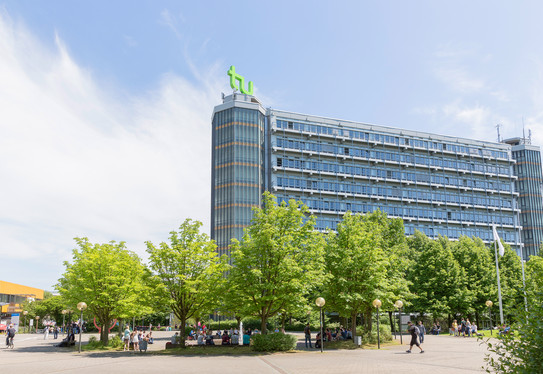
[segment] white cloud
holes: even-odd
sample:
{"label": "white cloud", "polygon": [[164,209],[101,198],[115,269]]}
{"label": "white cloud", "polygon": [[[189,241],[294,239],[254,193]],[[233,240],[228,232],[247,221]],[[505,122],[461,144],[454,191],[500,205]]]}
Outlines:
{"label": "white cloud", "polygon": [[459,67],[442,67],[435,70],[436,76],[451,88],[456,91],[463,93],[479,92],[485,88],[485,82],[479,78],[475,78],[471,76],[463,69]]}
{"label": "white cloud", "polygon": [[[73,60],[59,36],[55,37],[56,49],[46,49],[23,25],[14,22],[5,14],[0,14],[0,107],[1,111],[0,132],[0,166],[2,202],[0,212],[0,256],[5,261],[23,259],[49,259],[56,263],[68,257],[75,236],[88,236],[93,241],[125,240],[130,248],[142,255],[145,240],[161,241],[187,217],[203,221],[207,232],[209,228],[210,192],[211,114],[213,106],[219,102],[222,86],[215,67],[199,72],[197,85],[172,74],[164,74],[155,91],[130,98],[104,89],[99,80]],[[3,270],[3,278],[11,275]]]}

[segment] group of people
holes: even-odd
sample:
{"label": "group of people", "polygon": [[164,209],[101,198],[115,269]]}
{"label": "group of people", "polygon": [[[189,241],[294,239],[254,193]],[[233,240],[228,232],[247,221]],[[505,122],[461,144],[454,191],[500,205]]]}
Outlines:
{"label": "group of people", "polygon": [[[316,334],[315,341],[315,348],[321,348],[321,342],[328,341],[328,342],[335,341],[344,340],[348,340],[352,339],[352,332],[346,329],[342,326],[335,329],[326,328],[321,339],[321,335],[320,331]],[[306,348],[313,348],[311,340],[311,331],[309,323],[304,327],[305,345]]]}
{"label": "group of people", "polygon": [[123,351],[130,351],[130,344],[132,343],[134,351],[141,350],[146,350],[146,344],[154,344],[154,339],[152,335],[152,331],[146,334],[141,330],[135,330],[131,331],[129,326],[127,325],[125,329],[123,334],[123,338],[124,346]]}
{"label": "group of people", "polygon": [[44,340],[47,340],[49,335],[52,334],[53,334],[55,340],[56,338],[57,340],[60,329],[58,326],[45,326],[43,330],[44,336]]}
{"label": "group of people", "polygon": [[[191,330],[188,336],[188,340],[193,340],[197,342],[197,345],[215,345],[215,340],[220,340],[222,345],[240,345],[240,339],[243,345],[249,345],[251,336],[260,333],[258,329],[253,330],[249,328],[242,334],[240,332],[237,328],[222,331],[218,330],[214,334],[211,329],[197,328]],[[180,341],[179,333],[175,333],[172,337],[172,344],[178,344]]]}
{"label": "group of people", "polygon": [[448,335],[453,335],[458,337],[461,336],[465,337],[476,336],[480,335],[478,332],[478,328],[475,323],[471,323],[469,319],[462,318],[460,324],[455,319],[452,324]]}

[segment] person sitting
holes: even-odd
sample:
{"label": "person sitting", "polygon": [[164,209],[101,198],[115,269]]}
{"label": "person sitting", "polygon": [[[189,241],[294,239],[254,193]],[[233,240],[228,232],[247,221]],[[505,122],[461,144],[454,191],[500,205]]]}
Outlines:
{"label": "person sitting", "polygon": [[342,327],[340,331],[340,335],[342,340],[346,340],[347,338],[347,334],[346,330]]}
{"label": "person sitting", "polygon": [[199,333],[198,335],[197,333],[197,345],[204,345],[204,338],[203,334]]}
{"label": "person sitting", "polygon": [[231,340],[231,344],[234,345],[239,345],[239,336],[237,330],[235,330],[232,336]]}
{"label": "person sitting", "polygon": [[315,348],[321,348],[321,336],[320,332],[318,332],[315,338]]}
{"label": "person sitting", "polygon": [[249,345],[250,343],[250,336],[248,332],[248,330],[243,336],[243,345]]}
{"label": "person sitting", "polygon": [[325,340],[328,341],[332,341],[332,336],[331,332],[329,328],[327,328],[325,334]]}
{"label": "person sitting", "polygon": [[171,344],[179,344],[180,342],[180,337],[178,332],[176,332],[171,338]]}
{"label": "person sitting", "polygon": [[227,333],[226,330],[225,330],[222,336],[222,343],[220,344],[225,345],[230,345],[230,337]]}
{"label": "person sitting", "polygon": [[346,334],[346,338],[347,340],[351,340],[352,338],[352,331],[350,330],[348,330]]}
{"label": "person sitting", "polygon": [[505,335],[510,333],[511,331],[511,327],[504,324],[502,327],[502,331],[500,331],[500,335]]}
{"label": "person sitting", "polygon": [[152,332],[149,332],[146,337],[149,344],[153,344],[154,342],[154,340],[152,336]]}
{"label": "person sitting", "polygon": [[437,331],[435,335],[439,335],[441,330],[441,327],[439,322],[437,322]]}
{"label": "person sitting", "polygon": [[215,345],[214,341],[213,340],[213,335],[210,334],[206,336],[205,344],[208,345]]}

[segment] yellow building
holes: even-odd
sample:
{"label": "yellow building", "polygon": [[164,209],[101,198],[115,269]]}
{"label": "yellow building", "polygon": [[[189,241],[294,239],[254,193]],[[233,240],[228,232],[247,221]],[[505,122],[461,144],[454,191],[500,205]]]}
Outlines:
{"label": "yellow building", "polygon": [[44,298],[44,290],[8,282],[0,280],[0,304],[8,303],[6,305],[2,305],[0,310],[2,314],[5,313],[9,314],[23,312],[19,305],[28,299],[33,298],[31,299],[39,300]]}

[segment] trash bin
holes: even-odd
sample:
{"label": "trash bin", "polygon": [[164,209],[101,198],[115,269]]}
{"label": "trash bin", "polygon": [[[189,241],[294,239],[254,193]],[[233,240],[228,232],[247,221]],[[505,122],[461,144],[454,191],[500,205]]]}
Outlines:
{"label": "trash bin", "polygon": [[148,343],[146,340],[143,340],[139,342],[139,348],[140,352],[145,351],[145,352],[147,351],[147,347]]}
{"label": "trash bin", "polygon": [[357,345],[360,346],[361,346],[362,342],[362,340],[361,336],[358,336],[356,337],[357,341]]}

